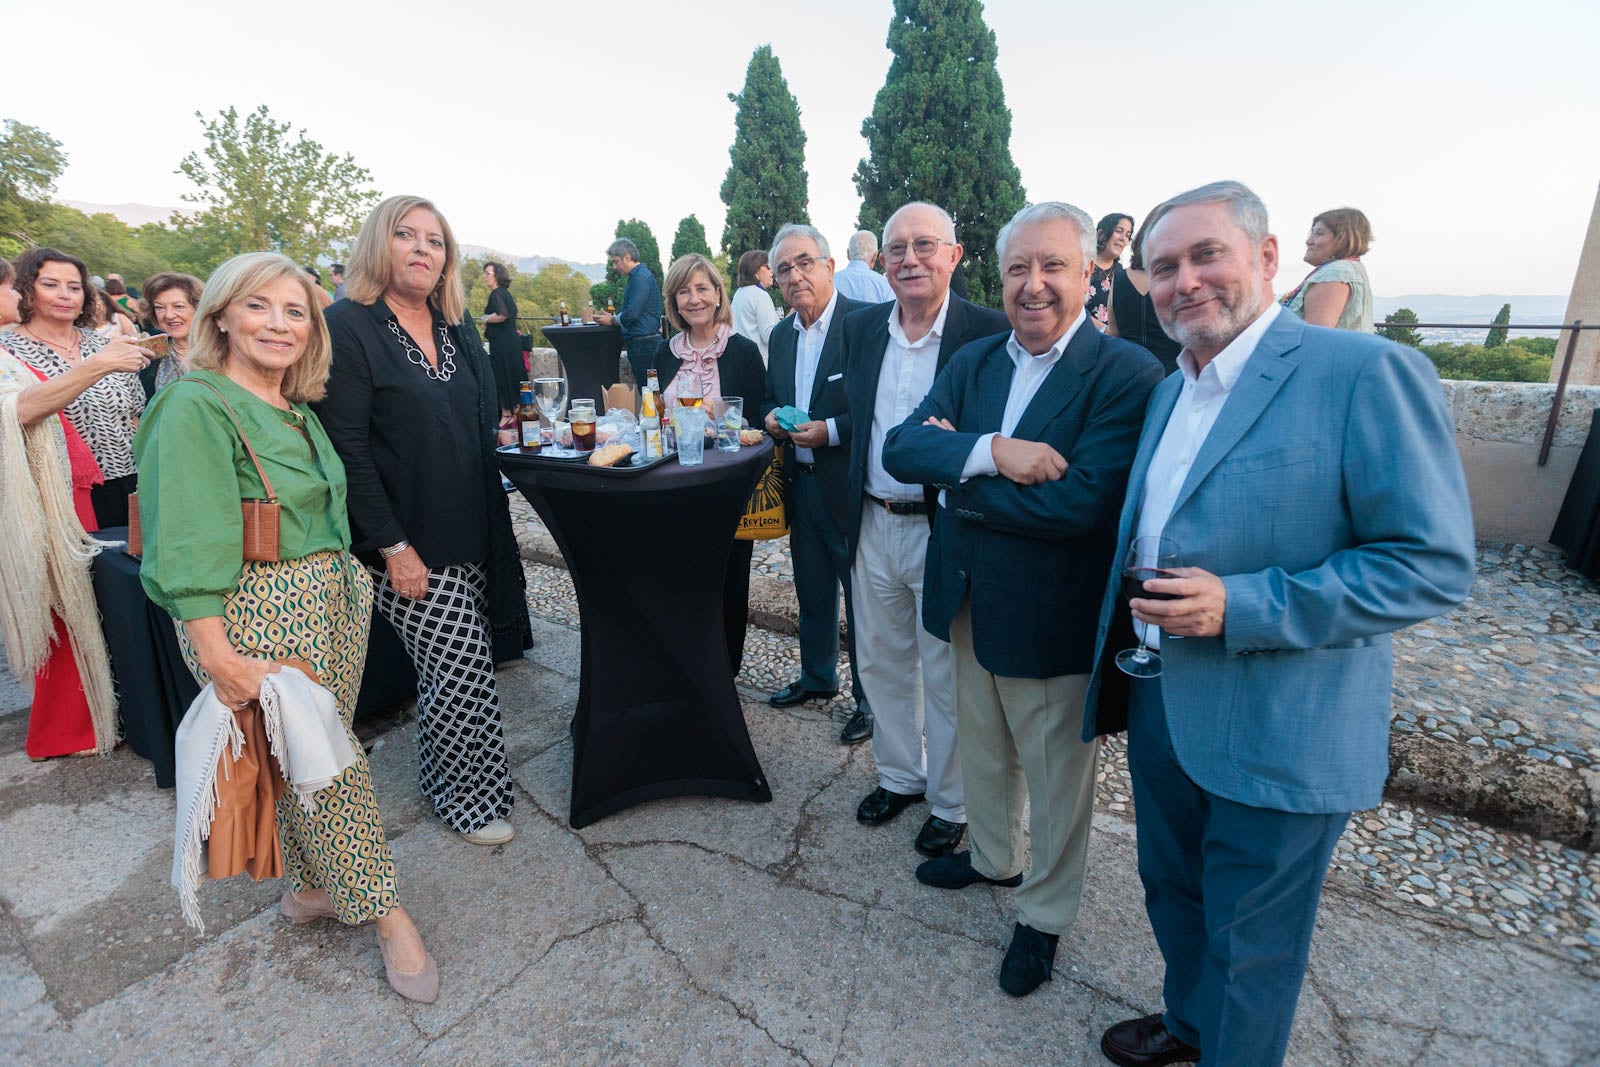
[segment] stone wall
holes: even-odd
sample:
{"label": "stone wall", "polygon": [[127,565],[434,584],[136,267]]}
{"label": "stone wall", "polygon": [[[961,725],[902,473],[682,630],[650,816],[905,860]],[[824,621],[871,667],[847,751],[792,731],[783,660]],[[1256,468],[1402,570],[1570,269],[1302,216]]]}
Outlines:
{"label": "stone wall", "polygon": [[1588,432],[1593,410],[1600,405],[1600,386],[1570,386],[1566,392],[1558,428],[1546,467],[1538,467],[1537,458],[1554,393],[1553,384],[1443,381],[1445,399],[1453,415],[1457,443],[1471,493],[1477,536],[1480,540],[1546,544]]}

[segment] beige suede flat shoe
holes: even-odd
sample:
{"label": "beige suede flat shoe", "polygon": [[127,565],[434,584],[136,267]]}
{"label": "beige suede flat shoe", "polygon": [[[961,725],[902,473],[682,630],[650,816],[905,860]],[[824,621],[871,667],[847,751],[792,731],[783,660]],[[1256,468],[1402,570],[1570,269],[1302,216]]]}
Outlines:
{"label": "beige suede flat shoe", "polygon": [[392,988],[404,998],[421,1003],[432,1003],[437,999],[439,988],[439,976],[435,962],[430,954],[426,954],[423,967],[418,971],[407,973],[398,969],[391,958],[386,940],[379,934],[380,950],[383,956],[387,978]]}

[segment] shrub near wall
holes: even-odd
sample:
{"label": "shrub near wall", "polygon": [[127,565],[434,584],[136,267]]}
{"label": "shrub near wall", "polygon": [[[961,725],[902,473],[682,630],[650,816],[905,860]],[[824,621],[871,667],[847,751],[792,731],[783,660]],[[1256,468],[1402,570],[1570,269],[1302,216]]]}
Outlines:
{"label": "shrub near wall", "polygon": [[1432,343],[1423,345],[1420,350],[1433,361],[1442,379],[1470,381],[1548,382],[1553,355],[1538,351],[1547,347],[1553,352],[1553,339],[1544,338],[1528,339],[1517,338],[1493,349],[1477,344]]}

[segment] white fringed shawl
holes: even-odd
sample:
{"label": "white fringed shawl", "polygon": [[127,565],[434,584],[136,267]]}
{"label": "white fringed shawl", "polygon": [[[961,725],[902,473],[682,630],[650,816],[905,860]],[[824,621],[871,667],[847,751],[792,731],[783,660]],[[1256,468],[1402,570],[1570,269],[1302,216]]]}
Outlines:
{"label": "white fringed shawl", "polygon": [[[208,684],[188,709],[178,729],[175,746],[177,812],[171,882],[178,891],[183,918],[203,935],[204,929],[196,895],[207,870],[205,847],[218,804],[217,777],[220,758],[226,746],[236,761],[245,742],[231,710],[216,698],[213,685]],[[268,745],[298,802],[309,814],[315,810],[315,792],[331,786],[357,759],[332,693],[295,669],[281,669],[263,679],[260,701]]]}
{"label": "white fringed shawl", "polygon": [[18,396],[38,380],[12,355],[0,347],[0,633],[12,671],[28,686],[50,655],[54,637],[53,611],[64,620],[90,711],[97,752],[107,754],[116,742],[116,697],[88,565],[93,556],[112,543],[95,539],[83,529],[72,503],[70,470],[61,426],[55,416],[24,428],[18,414]]}

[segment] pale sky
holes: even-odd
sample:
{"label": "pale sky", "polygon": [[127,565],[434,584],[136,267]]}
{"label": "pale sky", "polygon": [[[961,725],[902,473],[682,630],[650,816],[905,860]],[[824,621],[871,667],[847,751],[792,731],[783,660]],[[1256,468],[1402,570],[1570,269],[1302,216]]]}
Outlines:
{"label": "pale sky", "polygon": [[[194,113],[265,105],[333,151],[353,153],[384,194],[422,194],[438,202],[461,240],[517,253],[598,262],[619,217],[643,217],[666,251],[680,217],[696,213],[716,247],[724,218],[718,191],[729,162],[736,93],[753,49],[770,42],[798,101],[806,134],[811,216],[841,254],[860,205],[850,176],[867,147],[859,131],[887,71],[890,0],[819,0],[798,4],[686,4],[623,0],[594,5],[291,1],[249,6],[197,0],[188,9],[86,0],[68,5],[8,4],[1,116],[40,126],[62,142],[70,160],[56,195],[95,203],[178,205],[187,185],[176,164],[202,141]],[[1568,294],[1600,177],[1600,93],[1593,81],[1593,50],[1600,41],[1600,5],[1587,0],[1433,3],[1349,0],[1334,4],[1155,0],[1124,4],[992,0],[986,5],[1013,125],[1012,150],[1030,200],[1067,199],[1097,217],[1115,210],[1141,216],[1167,195],[1219,177],[1243,179],[1262,196],[1287,250],[1279,290],[1301,277],[1304,234],[1317,211],[1349,204],[1371,217],[1377,240],[1366,260],[1377,293]]]}

